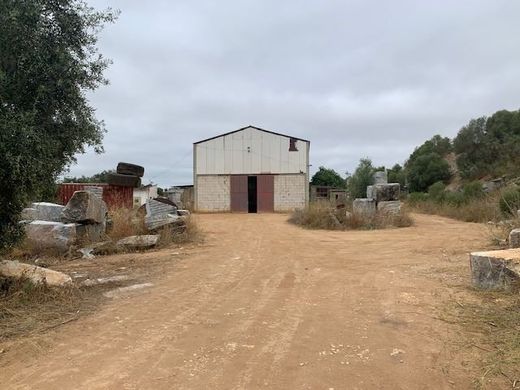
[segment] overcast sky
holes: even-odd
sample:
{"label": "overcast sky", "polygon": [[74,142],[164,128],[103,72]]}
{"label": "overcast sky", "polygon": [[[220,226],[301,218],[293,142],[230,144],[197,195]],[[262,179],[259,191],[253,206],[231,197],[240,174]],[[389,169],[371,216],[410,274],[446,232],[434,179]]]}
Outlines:
{"label": "overcast sky", "polygon": [[102,31],[99,43],[100,51],[114,62],[106,74],[111,83],[89,95],[98,117],[106,121],[105,153],[97,156],[93,151],[81,156],[69,175],[87,175],[115,167],[119,160],[145,165],[145,183],[152,181],[163,186],[192,184],[192,142],[236,129],[249,124],[311,140],[311,173],[323,164],[342,173],[354,170],[360,157],[369,156],[377,166],[402,163],[417,146],[436,133],[451,137],[471,118],[492,114],[497,109],[520,109],[520,0],[400,1],[396,0],[306,1],[245,0],[225,1],[184,1],[90,0],[89,4],[101,10],[109,6],[121,10],[120,18]]}

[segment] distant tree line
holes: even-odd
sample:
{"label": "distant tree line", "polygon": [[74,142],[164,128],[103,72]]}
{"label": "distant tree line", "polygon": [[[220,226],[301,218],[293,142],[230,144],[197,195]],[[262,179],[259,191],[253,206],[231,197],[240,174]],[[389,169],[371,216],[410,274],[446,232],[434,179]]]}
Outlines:
{"label": "distant tree line", "polygon": [[63,180],[64,183],[106,183],[108,175],[116,172],[113,170],[103,170],[103,171],[95,174],[91,176],[71,177],[65,177]]}
{"label": "distant tree line", "polygon": [[[407,186],[410,192],[426,192],[434,183],[448,184],[456,169],[461,177],[467,182],[485,177],[497,177],[505,174],[520,175],[520,110],[514,111],[501,110],[488,117],[482,117],[470,120],[468,124],[462,127],[454,139],[437,135],[426,141],[414,150],[402,166],[398,164],[387,170],[389,182],[398,182],[403,186]],[[313,176],[311,184],[324,185],[347,188],[352,197],[365,197],[366,186],[371,184],[374,172],[385,169],[385,167],[375,167],[370,159],[365,157],[361,159],[353,174],[343,178],[334,170],[323,167]],[[454,162],[451,166],[449,161]]]}

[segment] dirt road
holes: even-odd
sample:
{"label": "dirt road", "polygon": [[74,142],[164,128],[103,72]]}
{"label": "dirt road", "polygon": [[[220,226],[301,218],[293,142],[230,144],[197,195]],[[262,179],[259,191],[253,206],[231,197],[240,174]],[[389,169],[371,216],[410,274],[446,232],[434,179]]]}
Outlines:
{"label": "dirt road", "polygon": [[[454,347],[450,340],[461,330],[437,318],[447,301],[464,292],[467,277],[460,270],[467,266],[467,251],[481,247],[485,242],[484,227],[431,216],[415,216],[416,227],[379,231],[347,232],[310,231],[287,224],[283,215],[198,215],[200,225],[207,233],[207,244],[171,265],[153,287],[125,298],[112,299],[96,313],[44,335],[46,346],[30,357],[19,351],[10,351],[0,358],[1,387],[7,389],[355,389],[469,389],[475,373],[465,360],[472,356]],[[155,253],[160,258],[166,250]]]}

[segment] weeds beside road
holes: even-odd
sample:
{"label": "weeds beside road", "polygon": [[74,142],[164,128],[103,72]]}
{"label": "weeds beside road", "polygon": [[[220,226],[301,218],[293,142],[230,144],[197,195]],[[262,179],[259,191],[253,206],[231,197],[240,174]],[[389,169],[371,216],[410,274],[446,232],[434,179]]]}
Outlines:
{"label": "weeds beside road", "polygon": [[246,215],[214,214],[195,216],[206,233],[206,243],[186,253],[175,247],[149,252],[121,254],[85,261],[61,262],[58,270],[69,273],[81,264],[81,272],[92,274],[103,266],[103,273],[136,271],[140,282],[154,277],[154,287],[128,298],[109,301],[92,314],[40,336],[41,344],[53,347],[39,351],[17,348],[15,342],[2,356],[3,385],[10,388],[175,388],[342,388],[347,382],[351,387],[368,388],[474,389],[477,385],[489,390],[510,388],[520,374],[516,360],[517,327],[512,296],[474,292],[469,286],[468,251],[487,248],[486,227],[480,224],[470,224],[436,216],[414,214],[415,225],[404,229],[341,231],[302,229],[287,223],[287,215],[268,214]]}
{"label": "weeds beside road", "polygon": [[384,213],[379,211],[372,216],[368,217],[357,215],[352,213],[349,207],[337,209],[334,204],[327,202],[314,202],[304,209],[295,210],[290,216],[289,221],[295,225],[299,225],[305,228],[314,229],[337,230],[363,230],[382,229],[396,227],[408,227],[413,224],[413,220],[404,207],[399,214]]}

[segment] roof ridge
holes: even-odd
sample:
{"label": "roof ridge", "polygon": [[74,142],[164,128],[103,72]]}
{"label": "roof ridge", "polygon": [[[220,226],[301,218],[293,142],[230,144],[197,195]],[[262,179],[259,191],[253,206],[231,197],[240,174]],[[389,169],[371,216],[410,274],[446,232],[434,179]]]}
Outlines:
{"label": "roof ridge", "polygon": [[194,143],[194,144],[198,144],[212,140],[218,138],[232,134],[233,134],[237,132],[242,131],[248,128],[253,128],[260,131],[288,138],[290,138],[298,140],[309,143],[311,142],[302,138],[289,135],[276,132],[264,129],[254,125],[249,125],[229,132],[218,135],[205,139],[195,142]]}

